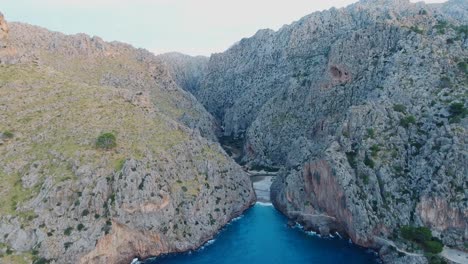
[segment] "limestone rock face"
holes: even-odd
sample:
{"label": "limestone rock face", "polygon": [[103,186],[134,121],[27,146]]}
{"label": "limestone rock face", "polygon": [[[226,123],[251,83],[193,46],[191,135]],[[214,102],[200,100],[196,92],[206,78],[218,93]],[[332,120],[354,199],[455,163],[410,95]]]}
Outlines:
{"label": "limestone rock face", "polygon": [[8,26],[3,14],[1,12],[0,15],[0,40],[3,41],[8,37]]}
{"label": "limestone rock face", "polygon": [[171,74],[180,87],[189,92],[193,94],[197,92],[201,88],[201,83],[205,76],[207,67],[209,61],[209,57],[199,56],[194,57],[178,53],[165,53],[167,54],[158,55],[157,57],[164,61],[167,65]]}
{"label": "limestone rock face", "polygon": [[[211,238],[229,221],[240,214],[256,200],[248,175],[225,152],[216,141],[214,120],[194,97],[180,87],[165,62],[144,50],[139,50],[122,43],[108,43],[97,37],[90,37],[83,34],[69,36],[25,24],[9,23],[8,43],[18,51],[20,59],[0,65],[0,263],[30,263],[36,260],[47,260],[51,263],[129,263],[135,257],[144,258],[161,254],[195,249]],[[104,133],[113,133],[117,145],[110,149],[98,148],[97,137]]]}
{"label": "limestone rock face", "polygon": [[9,29],[8,24],[4,17],[4,16],[0,11],[0,64],[3,64],[12,62],[16,54],[16,50],[10,46],[9,41]]}
{"label": "limestone rock face", "polygon": [[467,1],[449,1],[443,4],[429,5],[401,0],[361,1],[345,8],[316,12],[276,31],[262,30],[252,37],[243,39],[227,51],[211,57],[201,87],[194,93],[207,109],[222,122],[225,136],[233,136],[245,140],[243,163],[283,168],[272,187],[272,201],[283,213],[311,228],[326,233],[336,230],[346,233],[358,244],[373,247],[378,237],[393,238],[402,225],[428,226],[446,245],[463,249],[468,237],[467,134],[467,38]]}

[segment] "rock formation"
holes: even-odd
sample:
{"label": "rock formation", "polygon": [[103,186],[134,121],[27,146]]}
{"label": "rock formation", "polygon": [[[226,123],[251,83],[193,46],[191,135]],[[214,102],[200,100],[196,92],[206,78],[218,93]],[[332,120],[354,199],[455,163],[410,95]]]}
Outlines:
{"label": "rock formation", "polygon": [[[8,45],[18,51],[14,60],[9,60],[0,69],[0,263],[30,263],[34,261],[58,263],[129,263],[135,257],[144,258],[170,252],[178,252],[196,248],[213,237],[220,228],[251,205],[256,200],[250,180],[240,166],[227,156],[216,141],[214,120],[190,94],[179,87],[164,62],[145,50],[139,50],[122,43],[107,43],[97,37],[91,37],[81,34],[70,36],[21,23],[6,24],[2,17],[0,21],[1,33],[8,32]],[[112,133],[116,143],[108,148],[99,148],[97,138],[105,133]],[[2,61],[7,57],[3,52],[0,57]]]}
{"label": "rock formation", "polygon": [[[316,12],[278,30],[260,30],[253,37],[243,39],[226,51],[207,58],[172,54],[158,56],[122,43],[105,41],[82,34],[68,36],[30,25],[0,21],[2,48],[0,54],[0,107],[0,260],[4,262],[42,258],[62,263],[126,263],[136,256],[142,257],[193,249],[212,237],[218,229],[249,206],[255,198],[247,174],[222,151],[216,138],[221,133],[232,142],[243,145],[241,161],[245,166],[279,169],[272,187],[271,199],[276,207],[291,219],[323,234],[338,231],[360,245],[377,249],[385,263],[427,263],[426,257],[400,235],[402,226],[427,226],[435,237],[451,248],[466,251],[468,232],[467,86],[468,6],[466,0],[451,0],[442,4],[411,3],[407,0],[362,0],[345,8]],[[97,149],[96,138],[106,131],[116,136],[117,145],[109,149]],[[5,48],[15,49],[5,55]]]}
{"label": "rock formation", "polygon": [[224,135],[244,140],[243,162],[255,166],[283,168],[273,184],[272,199],[276,207],[291,218],[325,234],[335,230],[349,235],[354,242],[367,247],[381,248],[380,238],[397,240],[401,225],[428,226],[445,245],[465,250],[468,233],[468,210],[467,109],[467,15],[468,6],[466,1],[449,1],[443,4],[429,5],[422,3],[413,4],[406,0],[380,0],[376,1],[361,1],[345,8],[316,12],[278,30],[260,30],[253,37],[244,39],[223,53],[213,55],[208,64],[208,70],[201,86],[193,93],[224,126]]}
{"label": "rock formation", "polygon": [[9,45],[9,28],[3,14],[0,11],[0,64],[2,64],[10,62],[12,58],[16,55],[16,50]]}

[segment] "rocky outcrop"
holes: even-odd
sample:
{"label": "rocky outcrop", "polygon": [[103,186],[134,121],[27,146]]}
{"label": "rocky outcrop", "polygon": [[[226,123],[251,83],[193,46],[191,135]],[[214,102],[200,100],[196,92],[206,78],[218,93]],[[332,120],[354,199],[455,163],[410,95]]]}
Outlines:
{"label": "rocky outcrop", "polygon": [[[256,200],[249,177],[219,146],[214,135],[213,119],[191,95],[178,86],[163,62],[148,52],[120,43],[107,43],[96,37],[91,38],[85,35],[68,36],[29,25],[13,23],[9,25],[9,43],[18,50],[20,60],[8,62],[0,68],[0,263],[34,262],[69,263],[129,263],[135,257],[144,258],[161,254],[195,249],[213,237],[222,226],[248,208]],[[115,139],[115,144],[105,148],[99,147],[97,137],[110,133]]]}
{"label": "rocky outcrop", "polygon": [[8,24],[4,17],[4,16],[0,11],[0,64],[3,64],[8,63],[12,61],[16,54],[16,50],[9,45],[9,29]]}
{"label": "rocky outcrop", "polygon": [[[8,26],[3,14],[1,12],[0,14],[0,40],[5,41],[5,40],[8,36]],[[2,46],[4,47],[5,45],[2,41]]]}
{"label": "rocky outcrop", "polygon": [[242,40],[224,53],[214,54],[210,59],[208,70],[201,87],[195,94],[208,110],[222,122],[225,136],[241,137],[244,142],[243,162],[252,165],[283,168],[272,187],[272,201],[283,213],[309,227],[327,233],[332,230],[344,231],[359,245],[377,247],[376,237],[396,238],[402,225],[428,226],[448,246],[464,249],[468,234],[467,173],[467,105],[466,101],[467,47],[466,17],[467,1],[449,1],[443,4],[431,5],[406,1],[362,1],[344,8],[314,13],[276,31],[261,30],[255,36]]}

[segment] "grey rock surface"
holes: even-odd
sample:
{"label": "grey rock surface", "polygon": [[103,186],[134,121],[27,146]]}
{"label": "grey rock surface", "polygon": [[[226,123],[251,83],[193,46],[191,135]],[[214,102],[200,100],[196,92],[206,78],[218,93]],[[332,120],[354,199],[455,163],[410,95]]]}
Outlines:
{"label": "grey rock surface", "polygon": [[284,167],[272,186],[272,200],[277,208],[306,227],[327,233],[334,229],[349,235],[354,242],[367,247],[376,247],[375,238],[380,236],[395,239],[402,225],[427,226],[448,246],[464,250],[468,236],[468,216],[467,101],[467,5],[467,1],[449,1],[443,4],[411,3],[405,0],[361,1],[345,8],[316,12],[278,30],[259,30],[254,37],[243,39],[224,53],[213,54],[208,65],[208,71],[199,90],[193,93],[224,126],[224,135],[244,139],[243,162],[251,166]]}
{"label": "grey rock surface", "polygon": [[[0,263],[30,263],[41,258],[52,263],[130,263],[134,257],[146,258],[166,253],[186,251],[197,248],[213,237],[225,224],[251,206],[256,199],[249,176],[225,152],[217,142],[214,119],[191,94],[179,87],[166,63],[145,50],[139,50],[122,43],[107,43],[98,38],[81,34],[69,36],[26,24],[12,23],[8,25],[8,45],[16,50],[15,54],[0,53],[0,105]],[[110,149],[99,149],[96,139],[102,132],[114,133],[117,145]],[[7,23],[0,16],[0,30]]]}

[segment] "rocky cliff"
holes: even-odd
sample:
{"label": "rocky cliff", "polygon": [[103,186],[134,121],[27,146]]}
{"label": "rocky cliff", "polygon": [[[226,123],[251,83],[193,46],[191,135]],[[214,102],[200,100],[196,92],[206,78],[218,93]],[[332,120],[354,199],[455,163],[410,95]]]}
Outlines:
{"label": "rocky cliff", "polygon": [[1,41],[9,41],[1,49],[14,48],[16,53],[0,53],[0,139],[0,263],[95,263],[129,263],[134,256],[143,258],[160,254],[194,249],[213,237],[221,227],[251,205],[255,198],[249,178],[238,165],[231,160],[216,142],[213,119],[193,97],[179,87],[163,61],[148,52],[120,43],[108,43],[96,37],[90,37],[83,34],[68,36],[25,24],[11,23],[7,25],[2,15],[0,22]]}
{"label": "rocky cliff", "polygon": [[109,43],[96,36],[92,37],[84,34],[67,35],[57,32],[52,32],[46,29],[21,23],[10,23],[9,41],[11,46],[15,48],[23,61],[44,65],[60,71],[75,79],[89,84],[130,89],[134,91],[148,93],[152,102],[174,119],[180,121],[190,128],[200,131],[202,135],[213,140],[217,140],[213,133],[216,128],[213,118],[191,94],[185,91],[176,83],[177,77],[164,60],[143,49],[137,49],[125,43],[113,42]]}
{"label": "rocky cliff", "polygon": [[194,94],[223,125],[224,135],[242,139],[244,143],[243,161],[253,166],[275,167],[282,168],[272,187],[272,199],[276,207],[291,218],[325,234],[336,230],[349,235],[354,242],[367,247],[382,247],[381,238],[398,241],[400,247],[406,247],[398,234],[402,225],[427,226],[446,245],[465,250],[468,233],[467,98],[468,62],[467,1],[453,1],[438,5],[414,4],[406,0],[374,1],[361,1],[345,8],[316,12],[278,30],[261,30],[251,38],[243,39],[224,53],[214,54],[208,63],[206,76]]}

